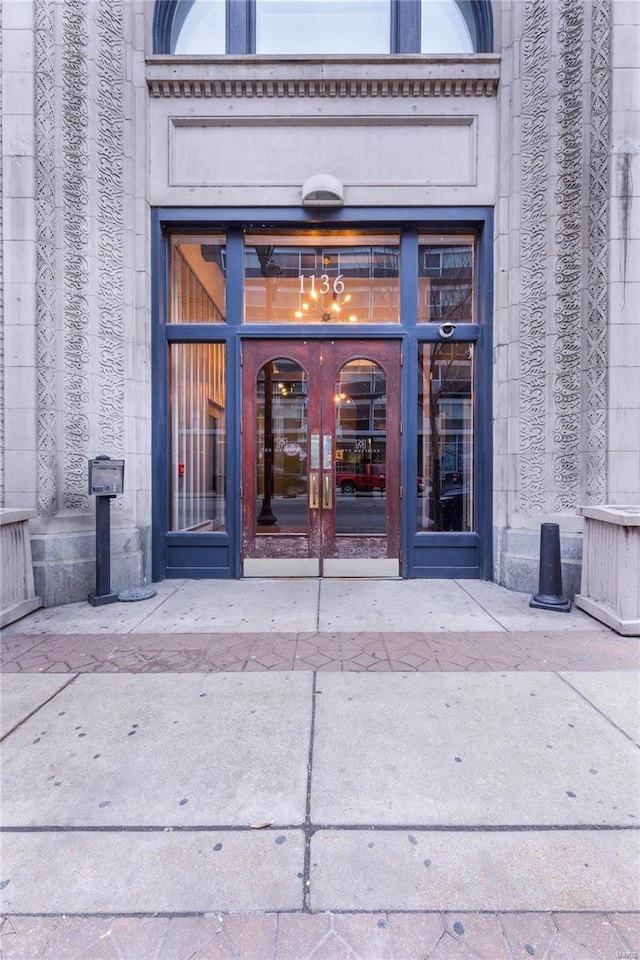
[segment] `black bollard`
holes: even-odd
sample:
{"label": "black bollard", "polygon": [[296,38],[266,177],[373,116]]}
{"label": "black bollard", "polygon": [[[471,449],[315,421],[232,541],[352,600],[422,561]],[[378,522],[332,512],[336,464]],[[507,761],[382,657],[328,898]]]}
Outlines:
{"label": "black bollard", "polygon": [[571,610],[571,601],[562,595],[562,579],[559,525],[555,523],[543,523],[541,526],[539,572],[539,591],[531,598],[529,606],[534,608],[567,612]]}

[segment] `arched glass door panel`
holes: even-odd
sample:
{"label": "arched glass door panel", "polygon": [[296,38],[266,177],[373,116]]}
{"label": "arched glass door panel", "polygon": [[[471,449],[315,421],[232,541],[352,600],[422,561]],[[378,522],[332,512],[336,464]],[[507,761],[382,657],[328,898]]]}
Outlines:
{"label": "arched glass door panel", "polygon": [[342,368],[337,379],[335,391],[336,425],[335,429],[336,459],[336,494],[335,527],[336,534],[383,534],[386,528],[386,447],[387,391],[385,374],[378,364],[368,359],[353,359]]}
{"label": "arched glass door panel", "polygon": [[256,433],[256,531],[262,534],[288,532],[307,533],[307,507],[306,503],[308,460],[307,431],[307,402],[308,388],[306,371],[292,359],[280,358],[268,362],[260,370],[257,380]]}

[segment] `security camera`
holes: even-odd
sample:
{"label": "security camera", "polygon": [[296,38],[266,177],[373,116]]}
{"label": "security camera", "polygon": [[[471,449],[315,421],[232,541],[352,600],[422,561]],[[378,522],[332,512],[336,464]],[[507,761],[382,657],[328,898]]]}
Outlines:
{"label": "security camera", "polygon": [[439,327],[439,333],[442,338],[447,339],[453,336],[456,328],[455,324],[450,322],[446,322]]}
{"label": "security camera", "polygon": [[302,186],[302,205],[309,207],[337,207],[343,205],[344,186],[335,176],[327,174],[320,174],[309,177]]}

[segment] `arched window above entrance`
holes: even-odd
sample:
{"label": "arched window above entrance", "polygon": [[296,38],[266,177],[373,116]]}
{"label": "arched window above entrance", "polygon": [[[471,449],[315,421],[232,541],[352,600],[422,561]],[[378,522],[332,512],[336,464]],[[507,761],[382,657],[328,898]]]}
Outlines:
{"label": "arched window above entrance", "polygon": [[490,0],[156,0],[153,30],[154,53],[182,55],[261,54],[323,55],[424,53],[429,55],[486,53],[492,51],[493,29]]}

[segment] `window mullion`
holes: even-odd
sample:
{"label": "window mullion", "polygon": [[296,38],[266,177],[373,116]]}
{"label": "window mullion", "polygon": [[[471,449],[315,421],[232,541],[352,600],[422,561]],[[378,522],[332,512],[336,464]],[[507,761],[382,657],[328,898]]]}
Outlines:
{"label": "window mullion", "polygon": [[255,0],[226,0],[226,48],[228,54],[255,54]]}
{"label": "window mullion", "polygon": [[391,4],[391,52],[403,54],[420,53],[421,22],[421,0],[390,0]]}

